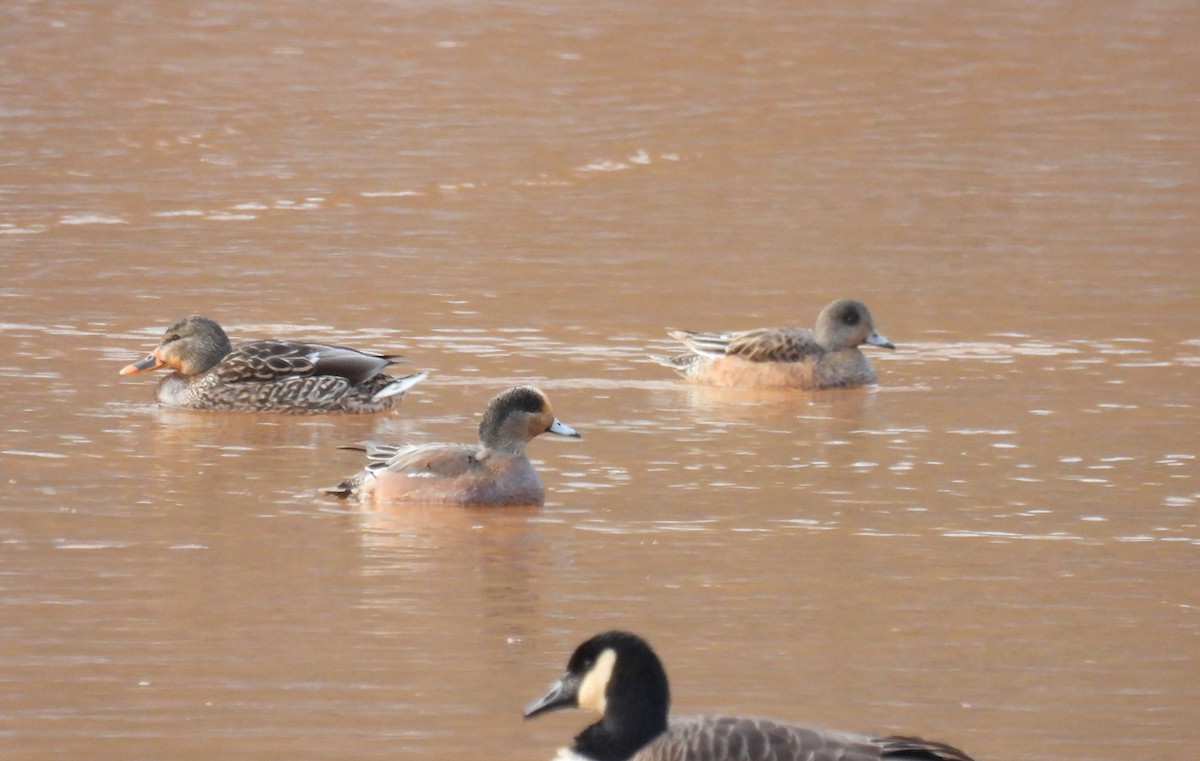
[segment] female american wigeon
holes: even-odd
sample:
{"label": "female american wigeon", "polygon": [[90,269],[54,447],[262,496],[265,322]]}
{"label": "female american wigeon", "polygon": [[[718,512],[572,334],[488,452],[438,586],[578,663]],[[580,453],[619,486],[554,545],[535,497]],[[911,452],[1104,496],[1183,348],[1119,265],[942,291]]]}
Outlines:
{"label": "female american wigeon", "polygon": [[424,502],[472,505],[541,505],[544,501],[544,491],[541,481],[525,453],[527,443],[544,432],[581,439],[575,430],[556,419],[546,395],[532,386],[517,386],[502,392],[489,402],[479,424],[479,444],[434,444],[394,446],[368,441],[361,447],[371,462],[362,472],[326,491],[340,497],[356,496],[361,499],[395,502]]}
{"label": "female american wigeon", "polygon": [[821,309],[814,329],[794,328],[763,328],[744,331],[715,333],[672,330],[668,334],[685,344],[691,353],[670,357],[653,357],[658,363],[674,369],[690,381],[726,387],[752,389],[787,388],[810,390],[829,388],[847,388],[875,384],[877,379],[874,368],[858,347],[864,343],[894,349],[893,344],[875,331],[873,320],[865,305],[856,300],[840,299]]}
{"label": "female american wigeon", "polygon": [[833,730],[781,722],[754,716],[669,716],[670,693],[667,675],[659,657],[644,639],[629,632],[611,631],[596,635],[576,648],[562,677],[552,683],[547,693],[525,707],[525,718],[565,708],[583,708],[601,713],[601,718],[578,734],[570,748],[561,748],[554,761],[798,761],[972,761],[965,752],[944,743],[907,736]]}
{"label": "female american wigeon", "polygon": [[337,346],[285,340],[258,340],[232,346],[225,332],[214,320],[194,314],[171,325],[149,356],[120,370],[122,376],[165,367],[174,370],[160,381],[155,397],[164,406],[198,410],[263,412],[301,414],[330,413],[370,413],[392,410],[408,389],[426,378],[425,372],[394,378],[381,372],[398,358]]}

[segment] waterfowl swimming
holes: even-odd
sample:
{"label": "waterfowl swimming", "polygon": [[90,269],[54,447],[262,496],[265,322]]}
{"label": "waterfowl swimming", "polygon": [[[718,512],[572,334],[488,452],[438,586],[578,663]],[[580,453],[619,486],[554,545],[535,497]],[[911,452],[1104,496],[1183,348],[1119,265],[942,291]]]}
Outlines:
{"label": "waterfowl swimming", "polygon": [[395,447],[368,440],[362,447],[371,462],[362,472],[326,491],[337,496],[396,502],[429,502],[480,505],[541,505],[544,501],[544,487],[525,451],[527,443],[544,432],[579,439],[581,435],[557,419],[545,394],[532,386],[517,386],[498,394],[488,403],[479,426],[479,442],[475,444],[425,444]]}
{"label": "waterfowl swimming", "polygon": [[893,344],[876,332],[872,317],[863,302],[841,299],[828,304],[818,315],[815,328],[762,328],[736,332],[696,332],[672,330],[667,333],[683,343],[691,353],[670,357],[652,357],[655,361],[678,372],[689,381],[720,386],[751,389],[788,388],[808,390],[857,387],[877,383],[876,372],[868,359],[857,348],[864,343],[894,349]]}
{"label": "waterfowl swimming", "polygon": [[595,709],[602,717],[577,735],[572,746],[560,750],[554,761],[883,761],[973,761],[966,754],[952,746],[911,737],[836,731],[777,722],[768,719],[715,716],[668,718],[670,696],[666,672],[657,655],[643,639],[629,632],[610,631],[596,635],[579,646],[571,657],[564,675],[551,684],[547,692],[524,708],[525,718],[564,708]]}
{"label": "waterfowl swimming", "polygon": [[365,352],[345,347],[277,339],[252,341],[233,346],[219,323],[200,315],[191,315],[168,326],[159,345],[146,358],[122,368],[121,376],[166,368],[173,370],[159,382],[155,397],[164,406],[197,410],[262,412],[304,414],[327,413],[369,413],[392,410],[409,389],[426,378],[425,372],[396,378],[383,374],[383,369],[396,362],[397,356]]}

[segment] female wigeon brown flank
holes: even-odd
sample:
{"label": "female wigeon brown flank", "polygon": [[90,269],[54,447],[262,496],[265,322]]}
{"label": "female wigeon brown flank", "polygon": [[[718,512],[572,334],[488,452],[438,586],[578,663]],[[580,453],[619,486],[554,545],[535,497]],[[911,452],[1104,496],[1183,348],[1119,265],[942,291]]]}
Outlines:
{"label": "female wigeon brown flank", "polygon": [[479,424],[479,444],[433,444],[394,446],[368,441],[361,448],[371,461],[362,472],[326,491],[339,497],[355,496],[365,501],[438,503],[472,505],[543,505],[545,488],[524,451],[528,442],[544,432],[579,439],[581,435],[557,419],[545,394],[532,386],[517,386],[500,393],[489,402]]}
{"label": "female wigeon brown flank", "polygon": [[569,660],[566,672],[523,711],[526,718],[565,708],[583,708],[601,713],[601,718],[578,734],[570,748],[560,749],[554,761],[972,761],[966,753],[950,745],[914,737],[839,731],[786,723],[758,717],[714,716],[669,717],[670,693],[665,667],[646,641],[632,633],[611,630],[595,636],[578,646]]}
{"label": "female wigeon brown flank", "polygon": [[653,357],[658,363],[676,370],[686,379],[694,382],[734,388],[755,389],[786,388],[809,390],[856,387],[875,384],[878,380],[874,368],[858,347],[864,343],[894,349],[893,344],[876,332],[873,320],[865,305],[856,300],[842,299],[833,302],[821,310],[814,329],[796,328],[766,328],[729,332],[696,332],[673,330],[667,332],[686,346],[690,353],[671,357]]}
{"label": "female wigeon brown flank", "polygon": [[262,412],[297,414],[379,412],[394,409],[407,390],[427,377],[423,372],[397,378],[382,374],[385,368],[395,363],[397,356],[371,353],[340,346],[275,339],[252,341],[233,346],[218,323],[199,314],[181,319],[167,328],[159,345],[146,358],[122,368],[121,376],[165,368],[173,371],[162,379],[156,391],[156,398],[163,406],[196,410]]}

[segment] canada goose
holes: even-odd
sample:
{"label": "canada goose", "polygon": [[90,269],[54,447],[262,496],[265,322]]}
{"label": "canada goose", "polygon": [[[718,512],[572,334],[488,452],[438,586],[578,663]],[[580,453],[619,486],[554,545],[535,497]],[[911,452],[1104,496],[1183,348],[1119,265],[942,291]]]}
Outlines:
{"label": "canada goose", "polygon": [[596,710],[602,717],[578,734],[571,749],[561,749],[555,761],[878,761],[973,761],[965,753],[948,745],[916,738],[835,731],[776,722],[769,719],[707,716],[668,719],[670,695],[666,673],[657,655],[643,639],[629,632],[610,631],[596,635],[579,646],[571,657],[565,674],[551,685],[546,693],[524,709],[525,718],[568,707]]}
{"label": "canada goose", "polygon": [[814,329],[774,327],[722,332],[668,331],[669,335],[683,343],[689,353],[668,357],[651,357],[658,363],[675,370],[688,380],[704,384],[747,389],[788,388],[807,390],[856,387],[875,384],[878,377],[871,363],[858,347],[865,343],[890,349],[894,348],[892,343],[876,332],[870,312],[862,302],[842,298],[829,304],[820,311]]}

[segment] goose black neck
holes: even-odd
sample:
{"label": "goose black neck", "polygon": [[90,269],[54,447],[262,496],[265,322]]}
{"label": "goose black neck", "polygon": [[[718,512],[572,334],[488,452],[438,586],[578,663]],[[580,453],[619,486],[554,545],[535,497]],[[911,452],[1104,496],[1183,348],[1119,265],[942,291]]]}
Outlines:
{"label": "goose black neck", "polygon": [[665,671],[656,654],[640,640],[635,643],[622,643],[617,646],[617,663],[606,690],[606,704],[603,717],[583,730],[575,739],[574,750],[596,761],[624,761],[667,730],[670,699],[669,686]]}
{"label": "goose black neck", "polygon": [[597,761],[624,761],[667,730],[667,715],[655,716],[648,707],[641,712],[613,713],[611,707],[602,719],[588,726],[575,737],[574,749],[579,753]]}

